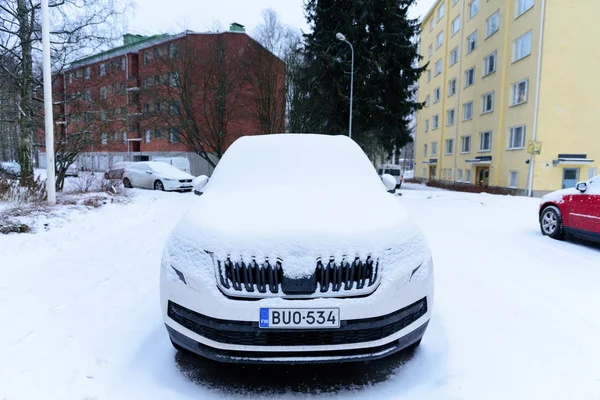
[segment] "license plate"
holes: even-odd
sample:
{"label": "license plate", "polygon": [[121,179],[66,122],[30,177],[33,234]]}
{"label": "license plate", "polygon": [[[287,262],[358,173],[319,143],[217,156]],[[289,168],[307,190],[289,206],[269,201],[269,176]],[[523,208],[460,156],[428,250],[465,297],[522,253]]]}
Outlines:
{"label": "license plate", "polygon": [[297,309],[287,308],[283,309],[275,308],[260,308],[259,328],[273,328],[302,329],[311,328],[315,329],[332,328],[339,328],[340,324],[339,312],[339,308]]}

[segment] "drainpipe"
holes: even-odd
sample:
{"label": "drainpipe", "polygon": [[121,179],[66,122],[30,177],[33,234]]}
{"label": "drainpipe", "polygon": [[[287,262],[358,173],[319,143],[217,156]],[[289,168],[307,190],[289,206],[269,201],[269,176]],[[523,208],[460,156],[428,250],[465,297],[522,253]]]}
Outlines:
{"label": "drainpipe", "polygon": [[458,142],[460,114],[460,95],[462,87],[460,79],[462,75],[461,65],[463,56],[462,49],[464,38],[464,26],[463,21],[466,21],[466,17],[465,13],[466,11],[465,0],[463,0],[461,13],[460,42],[458,48],[459,55],[457,67],[458,74],[456,80],[456,88],[457,92],[456,95],[455,120],[456,129],[455,127],[454,147],[453,168],[453,174],[452,181],[454,185],[456,183],[456,179],[458,147]]}
{"label": "drainpipe", "polygon": [[[540,16],[540,29],[538,43],[538,56],[537,63],[536,86],[534,109],[534,115],[532,135],[532,140],[535,141],[537,137],[537,131],[539,100],[541,73],[542,49],[543,42],[544,22],[545,4],[545,0],[542,0]],[[528,190],[528,196],[532,198],[533,192],[534,166],[535,159],[535,155],[531,153],[529,163]]]}

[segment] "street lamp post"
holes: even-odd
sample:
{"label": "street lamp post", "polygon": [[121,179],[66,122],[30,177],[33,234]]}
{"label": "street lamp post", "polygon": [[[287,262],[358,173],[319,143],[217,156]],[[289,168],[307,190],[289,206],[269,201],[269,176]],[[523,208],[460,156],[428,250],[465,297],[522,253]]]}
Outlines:
{"label": "street lamp post", "polygon": [[49,14],[49,7],[48,0],[42,0],[41,4],[42,24],[43,71],[44,102],[45,122],[46,165],[47,173],[47,181],[46,186],[48,203],[55,204],[56,200],[55,179],[54,141],[52,100],[51,74],[50,51]]}
{"label": "street lamp post", "polygon": [[353,87],[354,65],[354,50],[352,45],[346,38],[344,34],[337,32],[336,37],[337,39],[346,43],[350,46],[351,50],[351,78],[350,97],[350,101],[349,124],[349,137],[352,138],[352,127],[353,93]]}

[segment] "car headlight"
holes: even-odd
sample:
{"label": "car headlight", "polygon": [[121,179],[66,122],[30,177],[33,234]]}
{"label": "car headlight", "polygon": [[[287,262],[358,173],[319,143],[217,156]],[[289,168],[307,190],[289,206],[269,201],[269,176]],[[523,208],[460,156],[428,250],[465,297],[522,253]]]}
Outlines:
{"label": "car headlight", "polygon": [[417,281],[424,280],[432,274],[433,270],[433,261],[430,255],[422,264],[413,270],[411,275],[409,281]]}

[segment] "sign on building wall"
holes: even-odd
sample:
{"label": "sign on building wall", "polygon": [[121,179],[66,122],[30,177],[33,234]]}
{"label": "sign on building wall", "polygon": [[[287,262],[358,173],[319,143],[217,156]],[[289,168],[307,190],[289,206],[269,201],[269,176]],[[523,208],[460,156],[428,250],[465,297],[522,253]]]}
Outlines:
{"label": "sign on building wall", "polygon": [[538,141],[529,141],[529,143],[527,149],[528,153],[536,155],[539,155],[541,152],[542,146],[542,142]]}

